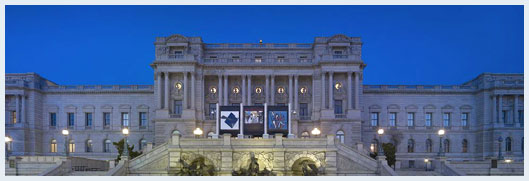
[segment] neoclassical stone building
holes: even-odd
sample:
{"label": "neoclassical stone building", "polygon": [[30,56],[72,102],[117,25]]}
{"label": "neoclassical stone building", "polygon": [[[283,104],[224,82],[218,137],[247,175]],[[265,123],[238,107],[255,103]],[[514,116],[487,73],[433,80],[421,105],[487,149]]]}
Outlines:
{"label": "neoclassical stone building", "polygon": [[[193,130],[200,127],[204,132],[202,138],[216,138],[216,105],[292,105],[291,139],[298,139],[315,136],[310,134],[315,127],[322,131],[320,137],[333,135],[344,145],[364,153],[375,151],[379,142],[396,144],[397,167],[419,167],[425,158],[434,158],[439,150],[440,140],[436,132],[440,129],[447,130],[442,142],[448,160],[485,160],[497,157],[500,148],[504,157],[515,160],[523,160],[523,74],[506,74],[484,73],[467,82],[457,85],[363,85],[363,70],[367,67],[361,57],[362,42],[360,38],[337,35],[330,37],[316,37],[313,43],[226,43],[216,44],[204,43],[201,37],[186,37],[179,35],[155,38],[155,59],[150,65],[154,72],[154,85],[59,85],[34,73],[6,74],[5,116],[6,136],[13,138],[10,147],[11,155],[63,155],[67,144],[72,156],[112,160],[118,155],[112,143],[122,139],[121,128],[130,127],[129,143],[135,145],[135,149],[142,150],[152,143],[155,147],[165,145],[176,132],[182,135],[182,139],[195,137]],[[376,131],[379,127],[387,130],[381,138],[377,137]],[[64,128],[71,132],[66,139],[61,133]]]}

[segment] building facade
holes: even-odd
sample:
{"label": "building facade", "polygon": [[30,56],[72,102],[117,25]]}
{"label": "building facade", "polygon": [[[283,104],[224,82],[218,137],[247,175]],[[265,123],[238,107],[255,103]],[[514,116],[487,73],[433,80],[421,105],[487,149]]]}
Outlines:
{"label": "building facade", "polygon": [[[122,139],[121,128],[130,128],[129,142],[138,150],[144,149],[148,144],[161,145],[169,141],[173,133],[180,133],[183,138],[194,138],[193,130],[200,127],[204,132],[203,137],[216,137],[216,105],[292,105],[291,137],[301,138],[312,137],[311,132],[315,127],[321,130],[321,136],[332,135],[347,146],[372,153],[380,143],[393,143],[396,147],[397,164],[401,167],[414,167],[427,158],[436,157],[441,145],[449,160],[485,160],[498,157],[500,149],[504,157],[516,160],[523,160],[523,74],[501,74],[483,73],[474,79],[459,85],[363,85],[363,70],[367,67],[361,57],[362,43],[360,38],[337,35],[330,37],[316,37],[313,43],[288,43],[282,44],[260,43],[226,43],[216,44],[204,43],[201,38],[174,35],[167,37],[157,37],[155,43],[155,59],[150,65],[154,72],[154,85],[59,85],[34,73],[6,74],[5,117],[6,135],[13,139],[9,146],[11,155],[62,155],[67,146],[71,155],[100,159],[114,159],[118,154],[112,143]],[[387,131],[381,138],[376,135],[378,127]],[[441,140],[437,133],[440,128],[447,132]],[[64,128],[70,131],[69,137],[64,137],[61,132]]]}

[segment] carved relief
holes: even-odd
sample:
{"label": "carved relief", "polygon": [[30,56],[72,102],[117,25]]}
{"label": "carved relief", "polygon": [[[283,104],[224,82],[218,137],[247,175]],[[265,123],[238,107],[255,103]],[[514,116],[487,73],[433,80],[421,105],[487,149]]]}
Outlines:
{"label": "carved relief", "polygon": [[[259,170],[261,171],[265,169],[272,170],[273,168],[273,164],[274,158],[273,153],[269,152],[253,152],[255,157],[258,161],[259,166]],[[251,153],[249,152],[234,152],[233,155],[233,166],[234,170],[238,170],[241,168],[248,168],[248,167],[250,163],[250,159]]]}
{"label": "carved relief", "polygon": [[316,166],[319,167],[325,167],[325,152],[323,151],[299,151],[295,152],[287,152],[285,153],[286,167],[287,170],[291,170],[293,165],[298,159],[303,158],[308,158],[315,162]]}
{"label": "carved relief", "polygon": [[216,168],[214,169],[220,170],[221,162],[221,153],[219,152],[203,152],[199,153],[193,152],[181,152],[181,159],[188,164],[190,164],[197,158],[202,156],[206,158],[205,160],[205,164],[208,165],[212,165]]}

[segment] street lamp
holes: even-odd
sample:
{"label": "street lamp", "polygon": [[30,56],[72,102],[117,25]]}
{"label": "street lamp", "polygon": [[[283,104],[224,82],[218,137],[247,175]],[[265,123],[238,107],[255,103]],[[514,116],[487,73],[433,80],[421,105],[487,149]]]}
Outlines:
{"label": "street lamp", "polygon": [[68,139],[69,131],[66,129],[65,129],[61,131],[63,132],[62,133],[64,137],[65,143],[65,156],[68,157],[69,155],[68,143]]}
{"label": "street lamp", "polygon": [[384,156],[384,152],[382,148],[383,141],[382,140],[382,136],[384,133],[384,129],[380,128],[379,128],[377,132],[378,133],[379,141],[380,139],[379,144],[381,145],[378,145],[378,153],[379,151],[378,155],[380,156]]}
{"label": "street lamp", "polygon": [[428,170],[429,159],[427,158],[424,159],[425,165],[425,171],[429,171]]}
{"label": "street lamp", "polygon": [[198,138],[203,134],[203,131],[199,128],[197,127],[193,132],[193,133],[197,139]]}
{"label": "street lamp", "polygon": [[6,136],[5,137],[5,156],[7,161],[8,159],[9,154],[8,156],[9,148],[8,150],[9,144],[12,140],[10,137]]}
{"label": "street lamp", "polygon": [[318,136],[322,133],[321,132],[318,128],[314,128],[311,132],[311,134],[317,137]]}
{"label": "street lamp", "polygon": [[444,151],[442,147],[442,137],[444,136],[445,132],[445,130],[444,129],[440,129],[438,132],[439,138],[440,138],[439,151],[438,155],[439,157],[443,157],[444,155]]}
{"label": "street lamp", "polygon": [[122,157],[123,156],[127,156],[127,157],[129,156],[128,147],[127,141],[127,137],[129,133],[129,129],[128,128],[124,128],[123,127],[122,132],[125,137],[124,138],[124,148]]}
{"label": "street lamp", "polygon": [[502,145],[503,139],[501,135],[498,139],[499,145],[499,147],[498,160],[502,160],[504,159],[502,153]]}

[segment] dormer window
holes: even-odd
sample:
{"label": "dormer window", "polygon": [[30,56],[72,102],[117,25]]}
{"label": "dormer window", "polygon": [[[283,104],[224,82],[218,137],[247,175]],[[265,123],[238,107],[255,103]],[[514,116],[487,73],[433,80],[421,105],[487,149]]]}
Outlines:
{"label": "dormer window", "polygon": [[262,56],[255,56],[255,62],[257,63],[261,63],[262,61]]}

